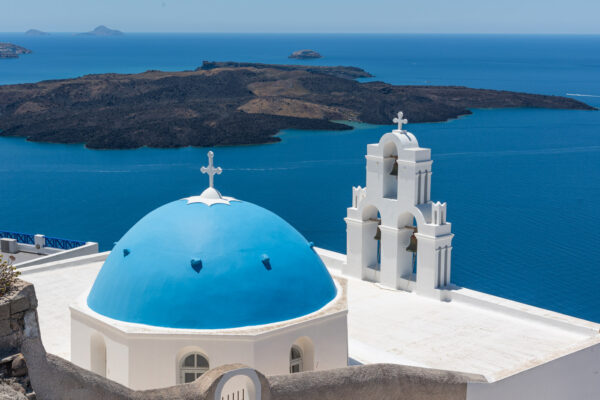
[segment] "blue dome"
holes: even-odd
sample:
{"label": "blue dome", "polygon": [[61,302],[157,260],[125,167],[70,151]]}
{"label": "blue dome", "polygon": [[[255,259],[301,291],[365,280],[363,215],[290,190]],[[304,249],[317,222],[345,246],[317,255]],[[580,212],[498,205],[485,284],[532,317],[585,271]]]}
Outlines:
{"label": "blue dome", "polygon": [[121,321],[171,328],[219,329],[258,325],[282,321],[302,316],[320,309],[336,296],[336,288],[325,266],[303,236],[285,221],[273,213],[252,203],[233,201],[229,204],[217,204],[189,203],[184,199],[169,203],[148,214],[132,227],[115,246],[100,271],[87,299],[89,307],[100,314]]}

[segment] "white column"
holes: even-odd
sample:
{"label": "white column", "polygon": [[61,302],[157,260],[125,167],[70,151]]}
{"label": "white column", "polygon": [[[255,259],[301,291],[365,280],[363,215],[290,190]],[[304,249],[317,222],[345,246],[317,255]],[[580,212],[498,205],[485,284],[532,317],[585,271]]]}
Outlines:
{"label": "white column", "polygon": [[422,203],[422,199],[423,185],[422,174],[419,170],[417,173],[417,200],[416,204],[420,204]]}
{"label": "white column", "polygon": [[425,198],[425,202],[427,202],[430,200],[431,196],[431,181],[432,171],[427,171],[427,181]]}
{"label": "white column", "polygon": [[436,251],[436,258],[435,256],[436,264],[436,269],[437,273],[436,286],[437,287],[441,285],[441,280],[443,276],[444,271],[443,270],[443,263],[444,265],[443,259],[444,255],[443,250],[442,248],[438,248],[434,251]]}
{"label": "white column", "polygon": [[363,221],[346,218],[347,228],[347,262],[343,269],[344,274],[361,279],[364,277],[363,269],[377,261],[377,244],[374,238],[378,223],[375,221]]}
{"label": "white column", "polygon": [[450,253],[445,250],[450,245],[453,235],[447,234],[435,237],[416,232],[418,242],[417,261],[417,275],[416,279],[417,283],[416,290],[419,294],[432,297],[439,298],[439,293],[436,289],[443,285],[447,279],[446,274],[449,274]]}
{"label": "white column", "polygon": [[379,228],[381,232],[381,259],[380,282],[383,286],[396,289],[398,286],[398,272],[397,263],[399,252],[398,239],[399,233],[398,229],[380,225]]}
{"label": "white column", "polygon": [[418,233],[416,235],[418,242],[416,280],[416,290],[418,294],[425,295],[434,296],[438,281],[438,255],[436,238]]}
{"label": "white column", "polygon": [[445,276],[444,285],[445,286],[449,285],[451,282],[450,278],[451,276],[451,257],[452,247],[448,245],[447,250],[447,259]]}

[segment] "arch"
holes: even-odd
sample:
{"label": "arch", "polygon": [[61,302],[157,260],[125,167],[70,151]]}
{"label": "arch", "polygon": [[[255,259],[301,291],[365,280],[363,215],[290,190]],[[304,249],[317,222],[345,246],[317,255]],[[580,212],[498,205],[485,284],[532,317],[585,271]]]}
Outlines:
{"label": "arch", "polygon": [[414,135],[410,132],[404,131],[403,133],[395,132],[389,132],[383,135],[380,139],[378,143],[381,152],[380,155],[385,157],[386,155],[384,151],[387,144],[391,142],[394,143],[398,151],[408,148],[412,148],[419,147],[418,141]]}
{"label": "arch", "polygon": [[194,381],[210,369],[210,365],[208,357],[203,353],[199,351],[190,351],[179,357],[178,366],[178,383],[182,384],[185,383],[190,383]]}
{"label": "arch", "polygon": [[398,158],[398,146],[394,141],[390,140],[383,145],[383,161],[382,194],[384,198],[397,199],[398,193],[398,166],[397,162]]}
{"label": "arch", "polygon": [[378,217],[379,211],[377,207],[373,205],[366,205],[362,207],[362,209],[361,216],[363,221],[374,220],[378,219]]}
{"label": "arch", "polygon": [[399,245],[397,257],[397,263],[400,276],[405,279],[416,281],[416,277],[418,269],[417,260],[418,244],[418,240],[416,235],[421,225],[417,216],[412,213],[407,211],[399,215],[397,221],[399,232]]}
{"label": "arch", "polygon": [[371,204],[365,204],[361,209],[361,217],[363,221],[361,228],[362,255],[361,266],[362,270],[361,274],[364,279],[371,281],[378,282],[380,278],[379,274],[382,250],[381,234],[380,227],[383,218],[378,208]]}
{"label": "arch", "polygon": [[[304,336],[297,339],[292,345],[290,351],[290,373],[295,372],[311,371],[315,369],[315,356],[314,343],[308,336]],[[292,369],[294,358],[294,350],[299,353],[301,360],[300,371],[292,371]]]}
{"label": "arch", "polygon": [[398,214],[396,222],[398,228],[401,228],[414,221],[417,227],[421,229],[422,225],[428,223],[422,211],[419,207],[410,207],[410,208]]}
{"label": "arch", "polygon": [[105,341],[102,335],[96,332],[90,337],[90,370],[95,373],[104,377],[108,376],[107,375],[107,354]]}
{"label": "arch", "polygon": [[394,141],[390,140],[383,144],[383,157],[386,158],[396,156],[397,158],[398,154],[398,147]]}
{"label": "arch", "polygon": [[226,372],[219,382],[215,391],[215,395],[214,400],[261,400],[262,394],[262,388],[260,380],[257,373],[253,369],[247,368],[242,368]]}

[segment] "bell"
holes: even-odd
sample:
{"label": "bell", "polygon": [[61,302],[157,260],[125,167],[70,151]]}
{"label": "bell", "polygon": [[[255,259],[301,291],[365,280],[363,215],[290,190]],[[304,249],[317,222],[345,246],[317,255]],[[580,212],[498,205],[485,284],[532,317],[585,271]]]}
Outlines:
{"label": "bell", "polygon": [[409,252],[416,253],[417,251],[417,238],[414,233],[413,233],[410,238],[410,241],[408,247],[405,249]]}
{"label": "bell", "polygon": [[381,231],[379,227],[377,227],[377,230],[375,236],[374,235],[374,240],[380,240],[381,238]]}
{"label": "bell", "polygon": [[398,176],[398,169],[397,156],[393,156],[394,159],[393,164],[392,171],[391,169],[390,175],[394,176]]}

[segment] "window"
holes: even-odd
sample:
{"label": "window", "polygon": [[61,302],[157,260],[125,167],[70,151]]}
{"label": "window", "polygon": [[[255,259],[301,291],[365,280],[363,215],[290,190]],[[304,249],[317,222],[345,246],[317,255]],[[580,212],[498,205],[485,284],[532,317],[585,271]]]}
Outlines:
{"label": "window", "polygon": [[303,368],[302,363],[302,353],[301,349],[297,346],[293,345],[291,349],[290,354],[290,373],[296,373],[301,372]]}
{"label": "window", "polygon": [[209,370],[209,363],[207,359],[201,354],[194,353],[186,356],[183,359],[180,370],[180,383],[188,383],[192,382]]}

